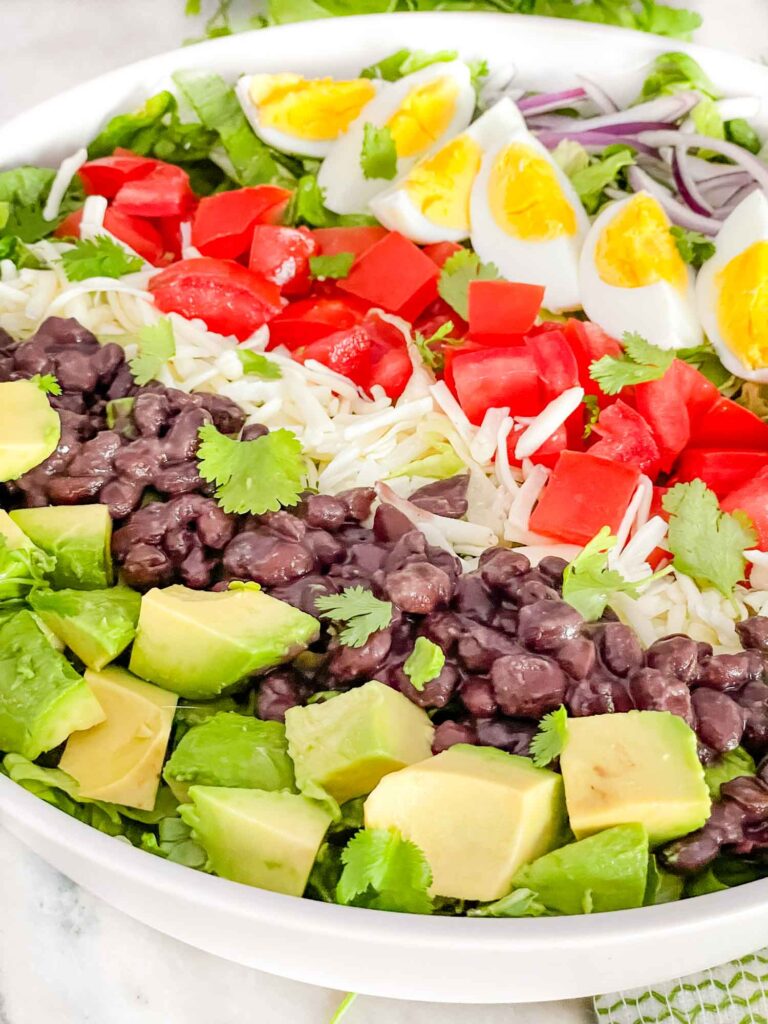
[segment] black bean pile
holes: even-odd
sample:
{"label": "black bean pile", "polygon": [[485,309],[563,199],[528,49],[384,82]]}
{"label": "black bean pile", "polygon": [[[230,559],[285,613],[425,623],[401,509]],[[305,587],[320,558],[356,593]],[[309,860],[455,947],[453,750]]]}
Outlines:
{"label": "black bean pile", "polygon": [[[229,400],[209,395],[190,395],[155,384],[137,388],[118,345],[102,345],[75,321],[49,319],[27,343],[0,338],[0,380],[52,373],[62,386],[62,395],[50,399],[62,418],[62,439],[56,451],[46,462],[4,489],[5,506],[104,502],[116,521],[112,549],[126,583],[141,590],[177,582],[196,588],[223,589],[231,580],[254,580],[272,595],[316,615],[315,599],[360,584],[393,604],[392,622],[357,648],[341,645],[328,627],[311,651],[261,680],[257,700],[259,717],[276,720],[318,691],[343,690],[377,677],[434,715],[436,752],[460,742],[492,746],[525,755],[540,718],[564,703],[574,717],[636,709],[667,711],[683,717],[698,734],[700,759],[707,764],[742,743],[757,758],[768,753],[768,618],[754,617],[738,626],[744,650],[715,656],[710,646],[682,635],[663,638],[645,651],[633,630],[608,614],[600,623],[587,623],[561,596],[563,560],[549,556],[533,568],[523,554],[503,547],[485,551],[475,572],[462,573],[459,561],[427,540],[398,509],[381,504],[367,528],[375,492],[364,487],[334,496],[307,494],[296,508],[258,516],[230,516],[220,509],[196,469],[199,426],[212,421],[222,432],[253,438],[267,430],[258,424],[245,427],[242,411]],[[757,776],[727,783],[705,829],[667,848],[666,863],[681,874],[700,870],[722,850],[751,854],[768,848],[768,766]],[[457,519],[466,513],[466,475],[421,487],[410,499],[420,508]],[[419,635],[441,646],[447,658],[439,676],[417,691],[402,668]],[[132,399],[121,406],[111,428],[107,424],[108,402]]]}

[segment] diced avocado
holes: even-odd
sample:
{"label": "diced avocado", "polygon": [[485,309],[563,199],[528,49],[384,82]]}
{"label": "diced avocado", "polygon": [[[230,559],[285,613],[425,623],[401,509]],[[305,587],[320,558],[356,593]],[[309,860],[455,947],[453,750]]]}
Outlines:
{"label": "diced avocado", "polygon": [[194,591],[179,584],[162,589],[152,589],[142,597],[138,627],[130,662],[131,672],[186,697],[207,699],[237,685],[249,676],[290,660],[318,637],[319,621],[290,605],[251,588],[234,589],[220,592]]}
{"label": "diced avocado", "polygon": [[138,593],[126,587],[115,587],[109,589],[85,591],[80,590],[34,591],[30,594],[29,603],[45,624],[88,668],[99,670],[112,661],[129,645],[135,635],[141,598]]}
{"label": "diced avocado", "polygon": [[22,611],[6,621],[0,629],[0,750],[18,753],[34,761],[41,753],[57,746],[76,730],[88,729],[105,718],[104,711],[85,680],[77,673],[64,656],[53,648],[30,612]]}
{"label": "diced avocado", "polygon": [[92,589],[108,587],[112,581],[111,537],[112,521],[107,506],[98,504],[17,509],[10,513],[11,518],[37,546],[57,560],[50,577],[51,583],[56,588]]}
{"label": "diced avocado", "polygon": [[61,425],[58,413],[52,408],[44,391],[28,379],[0,383],[0,481],[14,480],[44,461],[54,452],[61,436]]}
{"label": "diced avocado", "polygon": [[0,510],[0,533],[7,545],[12,550],[22,548],[31,548],[34,546],[29,538],[17,524],[13,520],[6,510]]}
{"label": "diced avocado", "polygon": [[222,712],[186,732],[164,768],[163,776],[180,802],[187,802],[190,785],[238,788],[254,788],[267,791],[294,789],[294,774],[292,761],[288,755],[284,724],[272,721],[265,721],[232,712]]}
{"label": "diced avocado", "polygon": [[649,859],[648,834],[642,825],[632,824],[612,828],[548,853],[522,868],[513,879],[513,887],[533,890],[548,909],[564,914],[574,914],[629,909],[642,906],[645,894]]}
{"label": "diced avocado", "polygon": [[430,757],[434,730],[426,713],[397,691],[377,681],[372,681],[328,701],[307,706],[290,708],[286,713],[286,733],[289,751],[294,763],[298,788],[309,796],[318,797],[328,794],[339,804],[371,792],[385,775]]}
{"label": "diced avocado", "polygon": [[491,748],[458,744],[436,756],[384,777],[365,802],[364,815],[366,828],[394,828],[423,850],[433,873],[432,893],[440,896],[489,902],[508,894],[513,879],[522,865],[550,851],[556,844],[565,823],[562,781],[557,773],[535,767],[530,759]]}
{"label": "diced avocado", "polygon": [[285,792],[269,792],[253,789],[193,786],[190,790],[191,803],[180,806],[181,817],[192,829],[194,838],[207,851],[210,867],[221,877],[261,888],[296,896],[302,895],[319,849],[332,817],[317,804],[303,796]]}
{"label": "diced avocado", "polygon": [[560,760],[570,824],[576,837],[581,838],[620,824],[641,823],[646,827],[652,848],[693,831],[704,825],[710,810],[710,797],[698,757],[696,735],[681,717],[666,712],[630,711],[619,713],[569,719],[567,739]]}
{"label": "diced avocado", "polygon": [[87,670],[84,677],[106,714],[105,720],[86,731],[71,735],[60,760],[60,768],[78,781],[82,796],[116,803],[148,811],[154,808],[161,772],[177,702],[177,696],[133,676],[122,668],[112,667],[99,672]]}

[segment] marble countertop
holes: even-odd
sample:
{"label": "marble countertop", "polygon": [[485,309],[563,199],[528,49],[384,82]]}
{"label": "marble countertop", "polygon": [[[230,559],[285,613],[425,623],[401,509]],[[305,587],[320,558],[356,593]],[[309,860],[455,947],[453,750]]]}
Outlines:
{"label": "marble countertop", "polygon": [[[343,994],[269,976],[205,954],[142,926],[74,885],[0,828],[0,1024],[243,1024],[326,1024]],[[1,0],[0,35],[6,43],[0,68],[0,122],[62,88],[117,66],[174,47],[193,31],[183,15],[183,0]],[[344,1024],[593,1024],[588,1001],[489,1007],[425,1004],[361,997],[349,1011]],[[706,20],[698,41],[736,50],[757,58],[768,57],[768,2],[759,0],[680,0],[680,5],[701,10]]]}

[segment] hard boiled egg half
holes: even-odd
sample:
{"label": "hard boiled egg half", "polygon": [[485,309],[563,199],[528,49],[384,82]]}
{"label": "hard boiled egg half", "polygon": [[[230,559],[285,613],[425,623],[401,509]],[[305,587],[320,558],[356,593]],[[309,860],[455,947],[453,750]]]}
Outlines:
{"label": "hard boiled egg half", "polygon": [[240,78],[236,90],[242,108],[257,135],[267,144],[281,151],[317,158],[326,156],[333,144],[349,127],[376,95],[382,84],[368,79],[336,80],[331,78],[309,79],[292,73],[246,75]]}
{"label": "hard boiled egg half", "polygon": [[470,236],[470,198],[473,184],[480,168],[485,150],[524,127],[524,119],[511,99],[502,99],[463,132],[448,141],[430,155],[420,160],[393,186],[382,191],[371,200],[370,208],[379,221],[390,230],[395,230],[417,243],[426,244],[442,241],[460,242]]}
{"label": "hard boiled egg half", "polygon": [[715,240],[716,253],[700,270],[697,285],[697,300],[699,313],[707,335],[724,366],[733,374],[754,381],[768,382],[768,198],[759,190],[748,195],[725,220]]}
{"label": "hard boiled egg half", "polygon": [[470,214],[472,245],[482,261],[495,264],[503,277],[513,281],[545,286],[544,306],[553,312],[580,307],[578,280],[578,263],[581,247],[589,227],[588,217],[570,181],[543,146],[522,126],[486,150],[471,193]]}
{"label": "hard boiled egg half", "polygon": [[671,223],[657,199],[646,192],[639,192],[629,198],[607,205],[596,219],[585,241],[580,263],[580,289],[583,308],[589,318],[615,337],[621,337],[624,332],[637,332],[650,343],[665,350],[692,347],[702,343],[702,331],[695,307],[694,274],[679,253],[674,239],[670,232]]}
{"label": "hard boiled egg half", "polygon": [[391,183],[384,178],[365,178],[361,164],[365,125],[369,123],[378,128],[386,126],[390,131],[397,154],[396,177],[403,175],[421,158],[440,146],[445,140],[463,131],[470,122],[475,107],[475,95],[468,66],[459,60],[431,65],[388,85],[364,108],[358,117],[331,148],[318,174],[318,183],[324,189],[326,206],[335,213],[344,214],[365,212],[371,199]]}

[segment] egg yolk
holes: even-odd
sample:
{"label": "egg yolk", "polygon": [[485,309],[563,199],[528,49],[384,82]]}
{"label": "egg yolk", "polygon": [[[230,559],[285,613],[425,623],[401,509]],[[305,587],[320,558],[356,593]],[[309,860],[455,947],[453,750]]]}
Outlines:
{"label": "egg yolk", "polygon": [[456,81],[447,75],[425,83],[411,90],[396,112],[387,123],[399,157],[418,156],[431,147],[448,129],[453,118],[459,89]]}
{"label": "egg yolk", "polygon": [[528,241],[544,241],[576,234],[577,224],[575,211],[563,192],[555,170],[548,160],[531,147],[521,143],[512,143],[501,150],[494,159],[489,176],[488,193],[491,212],[498,226],[511,236]]}
{"label": "egg yolk", "polygon": [[403,185],[412,202],[428,220],[439,226],[460,230],[469,230],[470,222],[469,218],[470,196],[472,185],[481,165],[482,151],[475,141],[468,136],[461,135],[451,141],[432,156],[420,162],[410,173]]}
{"label": "egg yolk", "polygon": [[768,241],[760,241],[751,245],[728,263],[717,275],[717,319],[721,334],[731,350],[747,365],[752,368],[768,366]]}
{"label": "egg yolk", "polygon": [[595,264],[603,283],[620,288],[638,288],[664,281],[684,292],[688,283],[687,267],[677,249],[666,213],[655,199],[648,195],[639,194],[627,202],[600,234],[595,251]]}
{"label": "egg yolk", "polygon": [[345,131],[375,94],[375,88],[369,79],[338,81],[330,78],[307,80],[298,75],[286,73],[271,75],[253,75],[249,90],[250,99],[257,108],[260,124],[294,137],[314,141],[334,140]]}

